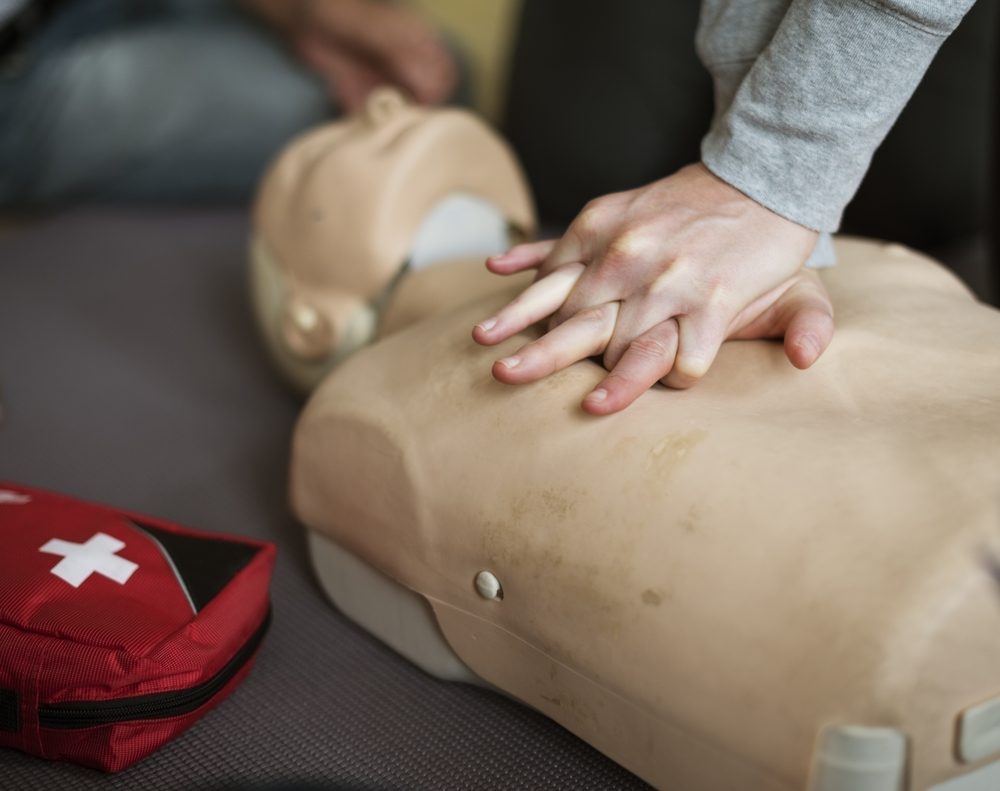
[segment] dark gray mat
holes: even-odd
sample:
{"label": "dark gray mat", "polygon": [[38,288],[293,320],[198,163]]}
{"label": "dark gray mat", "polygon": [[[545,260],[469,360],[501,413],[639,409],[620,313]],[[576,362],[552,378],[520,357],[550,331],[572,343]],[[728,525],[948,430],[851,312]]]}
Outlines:
{"label": "dark gray mat", "polygon": [[139,765],[115,777],[0,750],[0,789],[182,789],[272,787],[443,789],[591,789],[644,787],[638,780],[547,719],[500,696],[431,679],[341,617],[326,602],[309,572],[302,533],[288,514],[284,496],[289,436],[299,405],[271,374],[254,337],[244,281],[245,214],[236,211],[146,212],[87,210],[67,213],[0,239],[0,477],[152,514],[202,528],[266,538],[279,544],[280,555],[273,587],[275,622],[252,674],[238,692],[179,739]]}

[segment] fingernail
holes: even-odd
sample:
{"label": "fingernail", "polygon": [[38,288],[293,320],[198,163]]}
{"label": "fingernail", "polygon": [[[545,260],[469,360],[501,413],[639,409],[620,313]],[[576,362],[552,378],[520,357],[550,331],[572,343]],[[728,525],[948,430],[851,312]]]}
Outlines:
{"label": "fingernail", "polygon": [[489,331],[496,325],[497,321],[496,317],[492,317],[478,324],[477,326],[481,331],[485,332]]}
{"label": "fingernail", "polygon": [[506,368],[511,369],[517,367],[521,363],[521,359],[515,355],[511,357],[505,358],[500,359],[498,362],[506,367]]}
{"label": "fingernail", "polygon": [[587,401],[594,403],[599,403],[604,401],[607,396],[607,391],[601,387],[591,392],[586,398]]}

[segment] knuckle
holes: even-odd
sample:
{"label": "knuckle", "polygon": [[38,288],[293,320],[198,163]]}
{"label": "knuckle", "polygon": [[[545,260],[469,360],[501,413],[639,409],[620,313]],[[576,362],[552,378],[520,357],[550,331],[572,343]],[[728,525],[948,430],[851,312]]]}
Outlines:
{"label": "knuckle", "polygon": [[663,264],[657,267],[657,273],[646,286],[646,296],[654,296],[668,293],[682,299],[685,303],[689,302],[694,294],[701,288],[703,280],[696,261],[684,254],[670,256],[664,260]]}
{"label": "knuckle", "polygon": [[676,360],[673,372],[678,379],[689,383],[683,386],[689,386],[697,382],[704,376],[707,371],[707,365],[700,360],[682,359]]}
{"label": "knuckle", "polygon": [[639,295],[645,301],[651,301],[664,294],[673,294],[676,290],[676,275],[672,268],[669,268],[657,275],[640,290]]}
{"label": "knuckle", "polygon": [[579,311],[575,316],[581,321],[591,323],[603,323],[606,319],[609,311],[605,305],[586,307]]}
{"label": "knuckle", "polygon": [[616,239],[609,244],[600,261],[600,269],[604,275],[616,276],[629,268],[634,258],[628,247],[622,244]]}
{"label": "knuckle", "polygon": [[658,360],[667,356],[671,352],[665,343],[657,338],[652,338],[648,337],[636,338],[632,343],[632,349],[637,353],[645,357],[651,357]]}
{"label": "knuckle", "polygon": [[578,232],[586,234],[594,232],[601,226],[606,215],[606,210],[602,199],[595,199],[588,202],[579,213],[573,224]]}
{"label": "knuckle", "polygon": [[670,348],[664,342],[654,337],[644,336],[633,340],[629,347],[633,354],[642,359],[654,361],[661,361],[668,357],[671,352]]}
{"label": "knuckle", "polygon": [[641,229],[629,228],[617,235],[610,244],[608,250],[609,256],[619,259],[630,259],[641,255],[647,246],[647,236]]}
{"label": "knuckle", "polygon": [[720,280],[713,278],[708,285],[706,297],[706,303],[711,306],[719,306],[723,305],[728,301],[729,295],[729,291],[725,283]]}
{"label": "knuckle", "polygon": [[675,277],[693,278],[698,269],[697,263],[694,257],[688,253],[684,252],[677,252],[671,259],[667,268]]}
{"label": "knuckle", "polygon": [[710,307],[719,307],[725,304],[729,296],[729,291],[726,278],[719,273],[711,272],[713,273],[703,273],[699,278],[699,290],[701,293],[701,303]]}
{"label": "knuckle", "polygon": [[629,256],[618,248],[612,243],[606,250],[600,260],[596,271],[595,276],[606,280],[608,278],[616,279],[629,267]]}

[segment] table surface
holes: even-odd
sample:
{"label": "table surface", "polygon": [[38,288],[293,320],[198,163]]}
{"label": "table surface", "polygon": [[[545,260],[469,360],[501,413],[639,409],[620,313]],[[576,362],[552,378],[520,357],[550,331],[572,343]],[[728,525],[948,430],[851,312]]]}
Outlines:
{"label": "table surface", "polygon": [[195,527],[267,539],[279,545],[279,558],[272,587],[275,621],[252,673],[236,693],[175,741],[137,766],[114,776],[0,749],[0,790],[219,788],[592,789],[645,787],[639,780],[548,719],[495,693],[432,679],[342,617],[324,598],[309,568],[302,528],[291,518],[285,497],[290,434],[301,403],[273,374],[258,343],[248,305],[245,271],[247,212],[235,209],[132,211],[92,208],[69,211],[0,235],[0,478],[162,517]]}

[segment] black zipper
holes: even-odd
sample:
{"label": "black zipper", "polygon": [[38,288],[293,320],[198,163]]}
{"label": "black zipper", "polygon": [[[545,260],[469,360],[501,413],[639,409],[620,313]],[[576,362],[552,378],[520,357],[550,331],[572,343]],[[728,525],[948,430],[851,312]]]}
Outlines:
{"label": "black zipper", "polygon": [[39,706],[39,725],[46,728],[61,729],[85,728],[127,721],[175,717],[191,713],[212,699],[249,661],[265,636],[271,620],[270,607],[262,623],[226,664],[212,677],[196,686],[181,690],[150,694],[106,701],[73,701]]}

